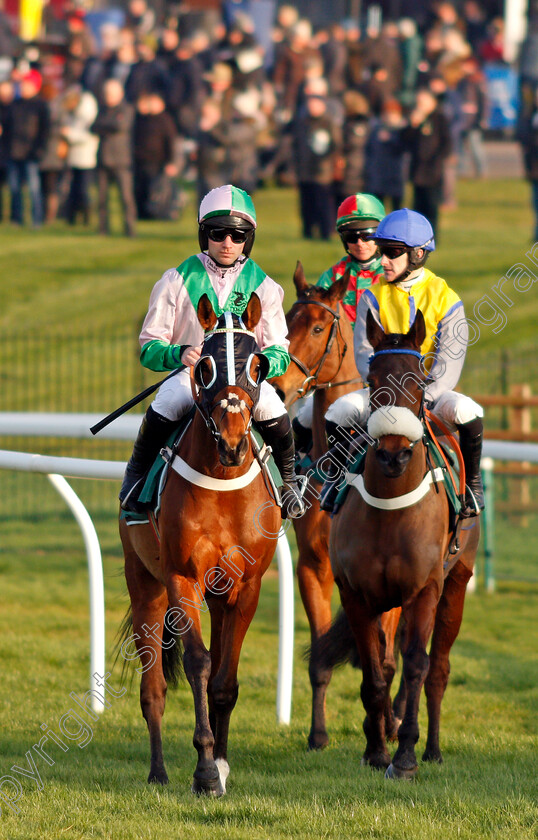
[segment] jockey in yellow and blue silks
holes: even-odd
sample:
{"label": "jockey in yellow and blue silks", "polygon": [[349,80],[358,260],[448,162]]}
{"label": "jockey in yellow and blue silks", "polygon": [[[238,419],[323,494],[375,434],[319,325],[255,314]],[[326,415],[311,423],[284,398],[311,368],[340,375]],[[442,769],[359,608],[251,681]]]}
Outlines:
{"label": "jockey in yellow and blue silks", "polygon": [[[373,351],[366,334],[366,319],[369,311],[386,333],[407,333],[414,321],[417,310],[421,309],[426,325],[426,337],[421,349],[425,360],[424,367],[428,374],[425,386],[425,403],[453,431],[458,431],[465,468],[467,485],[464,515],[476,516],[485,505],[480,469],[483,432],[483,409],[470,398],[453,390],[461,376],[468,340],[468,327],[462,301],[443,279],[424,267],[427,257],[435,248],[433,229],[427,219],[417,212],[405,208],[388,214],[379,225],[374,236],[379,248],[384,276],[380,283],[365,290],[358,304],[354,338],[354,351],[357,368],[365,382],[368,376],[369,360]],[[326,417],[328,435],[334,438],[337,427],[365,426],[370,412],[368,389],[361,389],[339,399],[329,408]]]}
{"label": "jockey in yellow and blue silks", "polygon": [[[289,363],[286,321],[282,306],[284,290],[250,258],[257,224],[254,206],[249,194],[231,185],[225,185],[209,192],[201,202],[198,216],[200,252],[164,273],[151,292],[149,307],[140,335],[142,365],[154,371],[180,370],[178,374],[164,382],[147,412],[128,464],[120,494],[123,509],[136,511],[140,508],[133,495],[179,419],[187,413],[193,404],[189,369],[200,357],[204,333],[197,316],[197,308],[201,295],[207,294],[217,315],[227,310],[242,315],[253,291],[259,297],[263,313],[254,331],[259,348],[269,361],[269,378],[284,373]],[[265,380],[261,386],[259,400],[253,411],[254,420],[266,444],[270,445],[286,491],[283,502],[282,516],[298,517],[305,511],[294,468],[295,452],[290,420],[283,403],[272,387]]]}

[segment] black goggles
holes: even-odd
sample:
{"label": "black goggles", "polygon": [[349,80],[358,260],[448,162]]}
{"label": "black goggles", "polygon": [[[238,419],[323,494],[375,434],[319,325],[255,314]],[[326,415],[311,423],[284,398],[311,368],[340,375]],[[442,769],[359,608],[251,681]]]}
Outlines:
{"label": "black goggles", "polygon": [[373,240],[377,228],[368,228],[364,229],[354,229],[342,232],[341,237],[346,244],[356,244],[360,241],[368,242]]}
{"label": "black goggles", "polygon": [[240,229],[224,227],[213,227],[211,228],[207,227],[207,236],[213,241],[218,242],[223,242],[228,235],[235,244],[245,243],[249,232]]}
{"label": "black goggles", "polygon": [[380,254],[387,257],[390,261],[398,258],[404,254],[409,252],[409,248],[405,245],[389,244],[379,244],[378,246]]}

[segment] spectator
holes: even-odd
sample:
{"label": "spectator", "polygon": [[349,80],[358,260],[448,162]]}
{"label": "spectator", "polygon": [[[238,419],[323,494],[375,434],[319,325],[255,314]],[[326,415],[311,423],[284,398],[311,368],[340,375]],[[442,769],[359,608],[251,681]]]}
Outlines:
{"label": "spectator", "polygon": [[487,96],[484,76],[476,59],[472,56],[464,60],[462,67],[463,71],[463,77],[460,83],[460,92],[462,103],[463,124],[459,152],[459,167],[460,173],[464,170],[467,152],[472,165],[474,177],[481,178],[485,175],[485,157],[482,142],[484,128],[486,124],[487,102]]}
{"label": "spectator", "polygon": [[6,136],[4,128],[6,121],[9,108],[14,99],[14,87],[13,83],[9,78],[0,82],[0,222],[3,218],[3,208],[4,186],[7,182],[8,155],[6,145]]}
{"label": "spectator", "polygon": [[178,131],[185,137],[194,138],[196,134],[198,120],[202,103],[205,97],[203,75],[203,64],[199,56],[195,53],[190,40],[182,39],[176,51],[174,60],[170,66],[168,96],[167,104],[175,120]]}
{"label": "spectator", "polygon": [[278,99],[278,104],[281,114],[281,121],[285,123],[291,121],[296,108],[300,89],[305,77],[305,62],[310,58],[315,57],[320,58],[319,52],[312,42],[312,27],[308,20],[301,19],[292,27],[289,41],[282,50],[275,65],[273,73],[273,81]]}
{"label": "spectator", "polygon": [[403,139],[403,131],[405,124],[402,113],[402,107],[397,99],[389,99],[384,104],[380,117],[372,122],[365,152],[367,164],[365,172],[365,191],[375,196],[387,207],[386,200],[390,199],[393,210],[400,209],[404,192],[404,157],[405,149]]}
{"label": "spectator", "polygon": [[534,215],[534,242],[538,242],[538,90],[535,90],[533,100],[531,105],[520,118],[517,136],[522,146],[525,174],[531,185],[531,197]]}
{"label": "spectator", "polygon": [[400,51],[402,63],[402,73],[399,97],[402,104],[406,107],[413,105],[423,47],[422,40],[417,30],[416,22],[410,18],[404,18],[399,21]]}
{"label": "spectator", "polygon": [[480,48],[479,57],[482,62],[504,63],[504,19],[499,17],[492,20],[487,28],[488,36],[482,44]]}
{"label": "spectator", "polygon": [[336,201],[339,206],[347,195],[363,192],[365,163],[365,148],[368,140],[370,109],[367,99],[359,92],[354,90],[347,90],[343,96],[345,112],[342,134],[342,154],[340,166],[341,172],[341,179],[337,184]]}
{"label": "spectator", "polygon": [[309,96],[306,101],[306,113],[297,119],[294,125],[294,156],[299,192],[303,236],[307,239],[314,239],[314,231],[318,230],[322,239],[330,240],[334,221],[334,206],[333,183],[337,160],[341,153],[340,131],[329,117],[325,98],[318,96]]}
{"label": "spectator", "polygon": [[415,106],[410,115],[408,128],[404,129],[404,141],[410,152],[410,176],[414,190],[414,209],[426,217],[437,235],[438,210],[442,200],[443,180],[443,165],[451,150],[450,129],[446,118],[440,109],[437,98],[429,88],[422,88],[417,91]]}
{"label": "spectator", "polygon": [[20,82],[20,97],[9,106],[4,127],[6,150],[8,158],[8,180],[11,197],[11,221],[15,224],[22,225],[24,221],[23,184],[27,182],[30,194],[32,223],[35,228],[42,225],[44,218],[43,200],[39,170],[39,163],[44,153],[49,133],[49,110],[47,105],[39,95],[42,83],[41,73],[33,69],[23,75]]}
{"label": "spectator", "polygon": [[200,201],[209,191],[216,188],[226,182],[226,153],[224,145],[224,128],[222,122],[222,116],[221,103],[214,99],[207,99],[202,106],[197,139],[197,183],[198,197]]}
{"label": "spectator", "polygon": [[155,218],[150,206],[151,195],[158,179],[163,180],[163,176],[168,179],[174,178],[177,174],[174,158],[174,146],[177,134],[175,125],[171,115],[166,111],[164,99],[157,93],[142,93],[137,102],[137,111],[134,122],[133,138],[134,158],[134,190],[138,219]]}
{"label": "spectator", "polygon": [[48,224],[56,220],[58,213],[60,201],[60,186],[62,178],[66,171],[66,161],[68,149],[67,144],[61,133],[63,114],[62,102],[58,95],[57,87],[49,82],[44,84],[41,91],[42,98],[49,106],[49,132],[43,155],[39,165],[44,206],[44,221]]}
{"label": "spectator", "polygon": [[103,86],[103,103],[99,109],[97,117],[91,129],[100,138],[97,161],[98,198],[99,206],[99,233],[104,234],[110,233],[108,200],[110,185],[115,182],[119,190],[123,213],[124,234],[131,237],[135,236],[136,209],[133,190],[132,153],[132,135],[134,112],[132,105],[126,102],[122,85],[116,79],[108,79]]}
{"label": "spectator", "polygon": [[125,97],[127,101],[134,104],[142,93],[157,93],[163,97],[167,96],[168,81],[165,70],[162,65],[156,58],[156,53],[154,39],[149,35],[145,40],[138,42],[135,46],[137,60],[132,66],[125,82]]}
{"label": "spectator", "polygon": [[64,105],[65,113],[62,134],[68,144],[67,163],[72,174],[66,204],[65,214],[67,222],[72,225],[76,222],[78,215],[82,214],[83,224],[88,225],[90,221],[90,209],[91,205],[90,188],[93,182],[97,160],[97,151],[99,144],[99,137],[90,130],[98,114],[98,104],[92,93],[85,91],[79,86],[72,86],[64,95]]}

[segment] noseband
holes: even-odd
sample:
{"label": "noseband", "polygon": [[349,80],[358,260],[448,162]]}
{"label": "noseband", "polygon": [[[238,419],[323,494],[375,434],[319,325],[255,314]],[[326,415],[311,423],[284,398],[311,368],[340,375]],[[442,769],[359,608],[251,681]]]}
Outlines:
{"label": "noseband", "polygon": [[322,368],[331,351],[337,332],[343,340],[344,344],[337,371],[335,377],[339,374],[348,346],[342,334],[340,323],[340,314],[323,302],[314,300],[303,300],[296,303],[297,304],[318,306],[329,312],[333,317],[330,331],[326,345],[319,361],[315,364],[311,370],[298,358],[290,353],[290,359],[299,369],[306,376],[301,386],[296,392],[296,399],[302,397],[310,390],[314,390],[328,389],[340,385],[349,384],[360,381],[360,377],[356,377],[351,379],[339,382],[332,381],[324,383],[319,383],[318,380]]}
{"label": "noseband", "polygon": [[[374,352],[369,359],[369,363],[371,366],[372,361],[380,356],[391,355],[410,355],[416,357],[422,362],[424,357],[421,352],[408,348],[389,348]],[[422,423],[424,419],[424,394],[425,382],[422,383],[419,411],[416,416]],[[418,441],[416,440],[410,442],[410,449],[413,449]],[[379,440],[376,440],[373,445],[376,450],[379,445]]]}

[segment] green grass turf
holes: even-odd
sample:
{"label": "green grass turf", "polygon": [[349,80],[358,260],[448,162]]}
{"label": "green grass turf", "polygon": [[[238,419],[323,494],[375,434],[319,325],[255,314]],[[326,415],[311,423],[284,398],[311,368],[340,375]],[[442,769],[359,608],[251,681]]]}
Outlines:
{"label": "green grass turf", "polygon": [[[297,594],[292,726],[278,727],[275,718],[277,658],[278,580],[273,567],[264,580],[260,605],[244,645],[240,668],[240,697],[231,724],[229,794],[217,802],[196,799],[188,792],[194,767],[192,695],[187,683],[169,694],[163,728],[165,757],[171,784],[165,789],[146,785],[150,747],[138,703],[138,677],[124,697],[114,698],[98,723],[89,721],[94,736],[82,750],[73,741],[67,754],[52,745],[53,767],[35,758],[44,788],[40,792],[32,779],[20,777],[23,789],[18,815],[4,808],[0,820],[0,837],[15,840],[75,838],[208,838],[213,831],[226,838],[410,838],[506,838],[524,840],[535,836],[538,820],[536,801],[536,686],[534,612],[535,593],[521,585],[504,585],[494,596],[468,595],[462,629],[452,654],[452,675],[443,706],[441,741],[445,762],[442,766],[422,765],[415,783],[386,782],[381,774],[359,765],[364,745],[358,673],[346,667],[335,674],[328,695],[329,748],[319,755],[306,752],[310,697],[306,667],[300,657],[308,639],[306,618]],[[25,754],[41,736],[40,723],[59,733],[58,719],[74,706],[69,692],[85,693],[88,679],[87,573],[78,531],[67,515],[31,522],[3,522],[0,558],[0,656],[3,678],[0,706],[2,721],[0,775],[12,775],[11,766],[27,767]],[[112,665],[113,640],[127,604],[115,522],[108,517],[96,521],[104,553],[108,667]],[[418,756],[424,747],[426,718],[421,708]],[[111,686],[120,689],[120,669],[112,670]]]}
{"label": "green grass turf", "polygon": [[[535,587],[501,582],[494,596],[469,595],[461,631],[453,651],[451,679],[443,707],[441,743],[445,759],[443,766],[422,766],[415,784],[388,783],[381,775],[358,765],[364,746],[358,674],[346,668],[335,674],[329,691],[328,710],[331,746],[321,754],[306,753],[310,699],[307,672],[300,655],[308,639],[306,616],[297,594],[293,710],[290,728],[275,725],[277,653],[278,581],[273,568],[264,581],[260,606],[246,640],[240,667],[240,697],[231,724],[229,796],[217,802],[194,799],[188,791],[194,766],[192,697],[186,684],[170,694],[164,724],[164,748],[171,784],[165,789],[146,786],[150,749],[138,702],[137,677],[129,694],[117,699],[93,728],[93,738],[84,749],[53,752],[54,767],[37,760],[44,790],[23,776],[19,815],[4,807],[0,819],[0,838],[32,840],[64,838],[233,838],[419,838],[526,840],[537,836],[536,775],[536,633],[534,621]],[[2,665],[0,775],[9,774],[12,765],[26,766],[25,753],[39,740],[41,722],[58,732],[58,720],[71,706],[70,691],[81,694],[88,688],[88,621],[86,564],[78,528],[60,505],[36,520],[0,514],[0,661]],[[44,330],[95,330],[103,345],[119,330],[132,327],[144,313],[150,289],[164,268],[177,264],[196,249],[193,201],[180,223],[141,223],[139,239],[105,238],[58,223],[48,230],[32,231],[0,226],[3,272],[0,314],[1,330],[30,335]],[[527,185],[514,180],[460,183],[460,211],[442,217],[439,249],[428,264],[460,292],[471,318],[475,302],[488,293],[510,267],[525,259],[532,223]],[[312,281],[342,253],[339,241],[307,243],[301,239],[295,193],[270,188],[255,197],[261,226],[253,256],[286,289],[286,309],[294,299],[290,277],[298,257]],[[504,329],[497,334],[485,326],[467,359],[468,376],[481,365],[495,365],[498,348],[524,349],[535,340],[536,292],[516,293]],[[108,663],[111,668],[114,637],[127,605],[118,538],[114,518],[97,505],[96,523],[104,554]],[[516,563],[518,576],[536,567],[535,516],[524,529],[519,521],[503,523],[497,550]],[[421,709],[418,756],[423,748],[426,718]],[[533,376],[532,357],[523,366],[521,382]],[[22,369],[28,364],[21,344],[15,353]],[[111,685],[119,687],[119,669],[115,669]],[[44,493],[47,480],[35,477]],[[74,482],[84,499],[83,482]]]}

